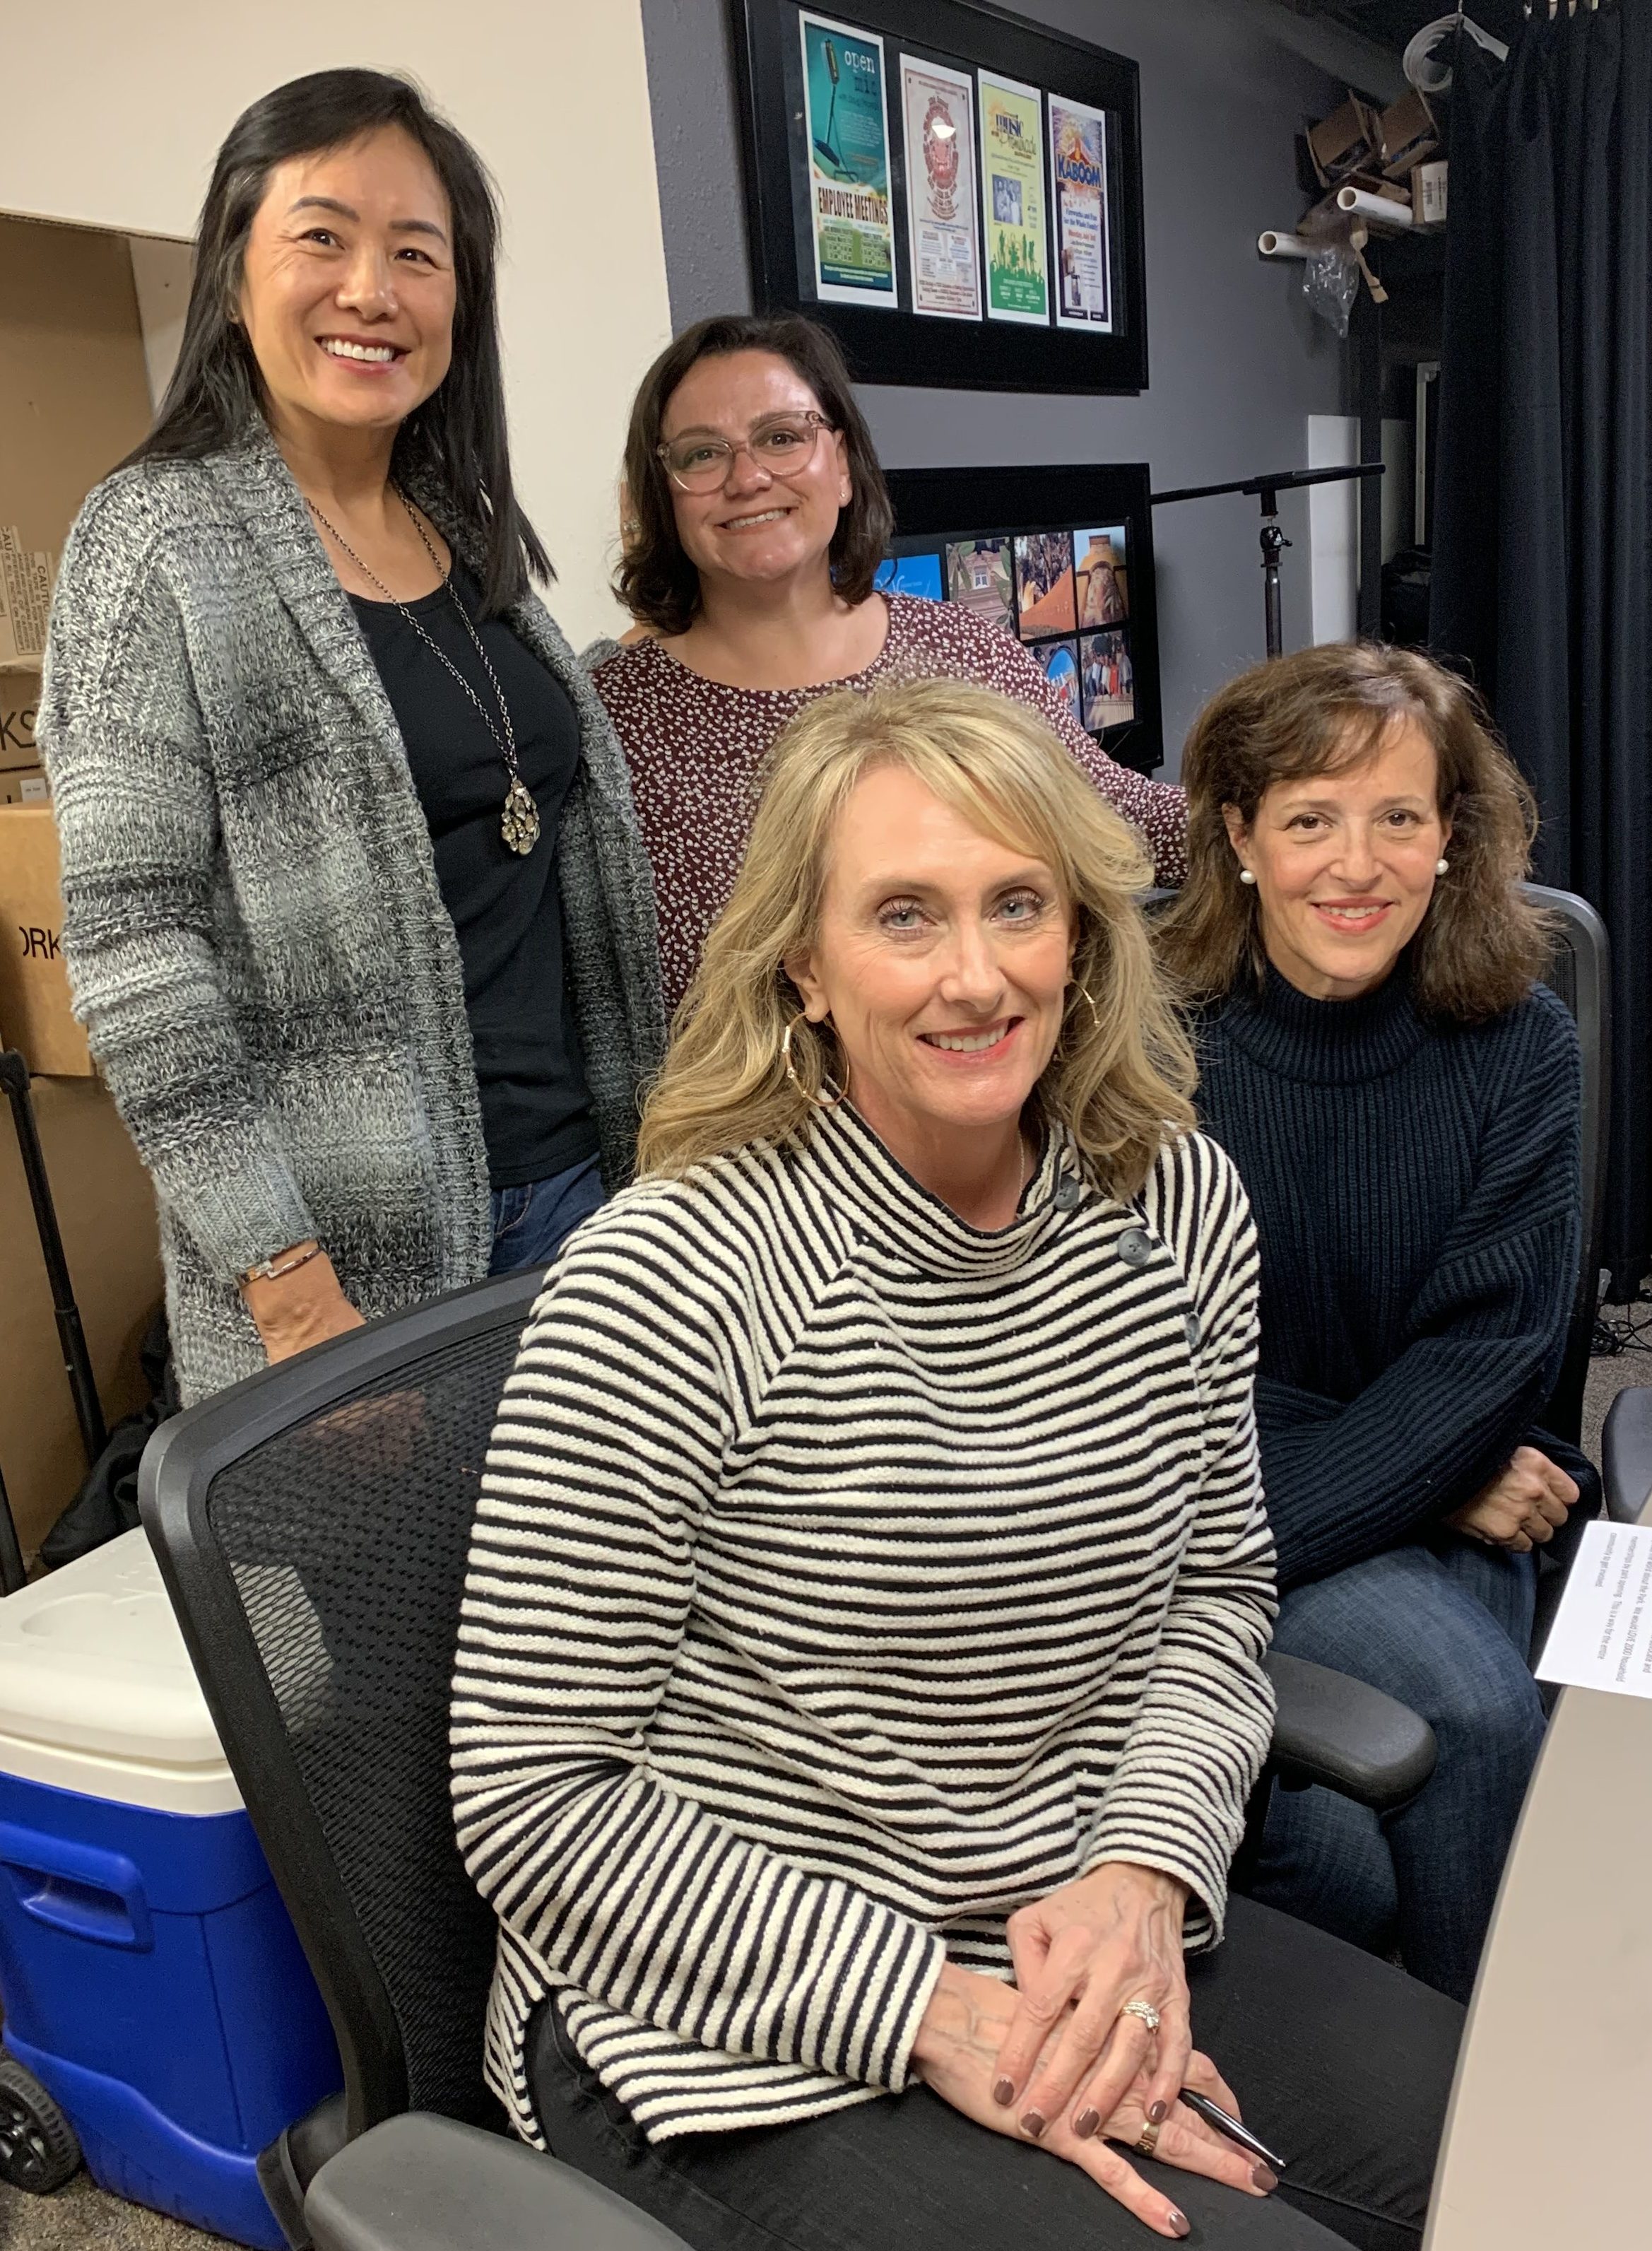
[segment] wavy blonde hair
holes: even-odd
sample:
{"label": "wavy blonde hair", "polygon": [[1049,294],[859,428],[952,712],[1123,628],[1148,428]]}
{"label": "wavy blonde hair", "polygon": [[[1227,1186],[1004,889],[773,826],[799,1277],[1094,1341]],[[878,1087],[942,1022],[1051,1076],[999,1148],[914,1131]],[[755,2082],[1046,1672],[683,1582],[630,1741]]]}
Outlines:
{"label": "wavy blonde hair", "polygon": [[[1068,1130],[1101,1185],[1121,1198],[1138,1190],[1167,1135],[1192,1126],[1193,1056],[1156,970],[1137,899],[1151,883],[1151,862],[1134,832],[1096,793],[1047,724],[1029,708],[969,682],[935,679],[819,697],[791,721],[769,753],[745,856],[728,904],[708,937],[698,971],[674,1022],[671,1046],[642,1113],[639,1173],[679,1176],[701,1160],[760,1141],[785,1144],[807,1133],[812,1105],[785,1075],[781,1042],[803,1000],[782,966],[814,945],[838,816],[861,778],[887,765],[907,768],[980,833],[1040,859],[1054,874],[1077,920],[1073,977],[1059,1041],[1032,1097],[1040,1119]],[[793,1031],[793,1060],[805,1084],[843,1083],[844,1061],[829,1023]]]}

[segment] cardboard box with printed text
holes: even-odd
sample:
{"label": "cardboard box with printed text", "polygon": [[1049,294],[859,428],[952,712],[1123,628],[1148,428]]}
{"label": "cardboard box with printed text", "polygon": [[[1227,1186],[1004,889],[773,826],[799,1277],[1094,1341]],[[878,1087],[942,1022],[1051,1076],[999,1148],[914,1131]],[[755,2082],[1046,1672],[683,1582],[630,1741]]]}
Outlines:
{"label": "cardboard box with printed text", "polygon": [[86,1035],[72,1013],[68,977],[61,950],[63,914],[57,834],[50,805],[19,804],[0,807],[0,1042],[23,1052],[32,1072],[81,1077],[95,1075]]}
{"label": "cardboard box with printed text", "polygon": [[41,679],[38,669],[0,670],[0,773],[14,769],[37,767],[42,763],[35,730]]}

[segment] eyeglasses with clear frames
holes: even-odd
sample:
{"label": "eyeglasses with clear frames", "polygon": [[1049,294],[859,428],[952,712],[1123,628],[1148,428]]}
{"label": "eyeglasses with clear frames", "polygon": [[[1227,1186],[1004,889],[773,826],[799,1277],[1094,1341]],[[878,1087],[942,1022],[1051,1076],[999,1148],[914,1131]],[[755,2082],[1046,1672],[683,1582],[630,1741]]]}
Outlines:
{"label": "eyeglasses with clear frames", "polygon": [[708,492],[725,484],[739,453],[747,452],[756,466],[771,476],[789,481],[802,474],[814,459],[820,433],[834,428],[824,416],[812,409],[776,416],[756,426],[743,442],[700,433],[659,444],[655,450],[674,483],[688,492]]}

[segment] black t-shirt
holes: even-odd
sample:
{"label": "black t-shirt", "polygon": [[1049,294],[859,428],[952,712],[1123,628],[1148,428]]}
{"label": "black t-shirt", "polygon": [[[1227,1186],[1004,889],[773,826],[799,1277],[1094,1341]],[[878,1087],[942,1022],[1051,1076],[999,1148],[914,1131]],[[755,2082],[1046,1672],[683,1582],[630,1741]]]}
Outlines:
{"label": "black t-shirt", "polygon": [[[566,981],[556,850],[561,812],[581,754],[577,717],[563,687],[501,619],[477,627],[511,714],[522,779],[538,807],[542,834],[525,858],[504,844],[500,826],[509,777],[497,739],[472,702],[392,604],[350,598],[395,715],[431,835],[439,886],[459,938],[491,1182],[496,1189],[540,1180],[578,1163],[597,1151],[597,1136]],[[406,606],[470,684],[499,729],[497,698],[448,592],[440,590]],[[473,620],[480,606],[477,585],[456,565],[452,583]]]}

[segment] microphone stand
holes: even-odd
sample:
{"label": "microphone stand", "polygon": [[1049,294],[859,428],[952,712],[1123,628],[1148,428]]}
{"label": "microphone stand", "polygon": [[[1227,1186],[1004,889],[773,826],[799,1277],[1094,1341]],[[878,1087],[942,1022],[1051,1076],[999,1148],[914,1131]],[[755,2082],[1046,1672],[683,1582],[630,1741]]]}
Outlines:
{"label": "microphone stand", "polygon": [[1282,551],[1292,544],[1286,537],[1278,521],[1277,495],[1282,491],[1314,485],[1383,476],[1386,464],[1377,461],[1345,466],[1284,471],[1252,479],[1154,493],[1149,497],[1155,506],[1234,494],[1259,498],[1262,520],[1259,535],[1264,579],[1265,629],[1268,658],[1282,654],[1280,561]]}

